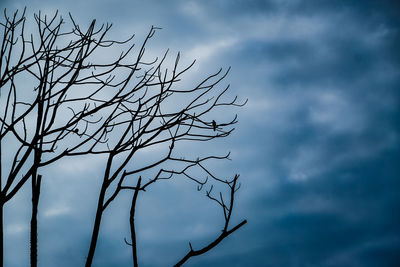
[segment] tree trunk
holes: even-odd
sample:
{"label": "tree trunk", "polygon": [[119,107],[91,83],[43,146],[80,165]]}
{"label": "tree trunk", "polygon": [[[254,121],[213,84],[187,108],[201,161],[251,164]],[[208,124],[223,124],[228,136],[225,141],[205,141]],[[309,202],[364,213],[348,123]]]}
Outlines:
{"label": "tree trunk", "polygon": [[92,233],[90,246],[85,265],[85,267],[91,267],[95,251],[98,238],[100,227],[103,211],[103,206],[105,195],[106,190],[107,188],[104,183],[103,183],[99,196],[97,208],[96,213],[95,220]]}
{"label": "tree trunk", "polygon": [[134,223],[135,210],[136,202],[139,190],[140,190],[141,178],[142,177],[139,177],[138,182],[136,186],[132,200],[130,212],[130,220],[131,240],[132,253],[133,261],[133,265],[134,267],[138,267],[137,254],[137,246],[135,228],[135,221]]}
{"label": "tree trunk", "polygon": [[32,177],[32,214],[30,226],[30,246],[31,244],[30,251],[30,259],[31,267],[37,267],[38,244],[38,241],[37,236],[38,238],[37,220],[38,208],[40,192],[41,180],[42,176],[38,175],[36,179],[36,177]]}
{"label": "tree trunk", "polygon": [[[4,259],[4,250],[3,246],[4,242],[3,221],[3,217],[4,199],[6,197],[3,197],[2,178],[2,144],[0,140],[0,267],[3,267]],[[1,132],[2,128],[0,131]]]}
{"label": "tree trunk", "polygon": [[3,246],[4,240],[3,223],[3,210],[4,204],[2,198],[0,201],[0,267],[3,267],[4,257],[4,251]]}

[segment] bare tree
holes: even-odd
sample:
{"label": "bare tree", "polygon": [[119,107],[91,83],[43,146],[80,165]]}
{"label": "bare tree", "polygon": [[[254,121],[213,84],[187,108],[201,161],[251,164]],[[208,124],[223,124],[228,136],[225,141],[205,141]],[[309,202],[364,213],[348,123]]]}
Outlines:
{"label": "bare tree", "polygon": [[[117,105],[124,98],[131,92],[125,92],[123,87],[115,89],[115,85],[109,85],[112,79],[111,74],[121,69],[132,68],[121,63],[128,54],[122,54],[110,62],[99,64],[87,62],[95,51],[108,48],[113,45],[127,43],[129,40],[120,43],[104,39],[111,25],[103,26],[95,32],[94,27],[96,21],[92,21],[87,31],[83,32],[71,17],[73,27],[71,31],[62,31],[63,19],[56,14],[49,18],[40,14],[34,15],[38,33],[25,38],[25,11],[19,17],[16,11],[11,18],[4,12],[5,23],[2,23],[3,33],[1,56],[1,89],[2,111],[0,133],[0,150],[4,143],[14,139],[19,143],[13,153],[7,146],[7,155],[15,154],[11,160],[1,160],[1,168],[9,166],[4,185],[1,189],[0,204],[0,214],[2,219],[2,208],[21,188],[31,177],[32,183],[31,255],[31,266],[37,266],[37,215],[41,180],[41,176],[37,174],[39,168],[46,166],[65,156],[76,154],[90,154],[98,144],[105,143],[101,138],[106,138],[108,132],[102,119],[103,113]],[[33,91],[29,92],[21,81],[31,79]],[[1,219],[1,250],[3,252],[3,224]],[[120,83],[122,84],[130,78],[128,74]],[[83,85],[87,85],[85,90],[76,91]],[[101,95],[107,89],[108,96]],[[105,152],[100,149],[95,153]],[[3,262],[3,253],[0,261]]]}
{"label": "bare tree", "polygon": [[[0,130],[0,175],[7,174],[0,179],[0,190],[0,259],[3,266],[3,207],[21,188],[30,178],[32,185],[31,251],[31,266],[37,266],[37,217],[42,176],[38,173],[42,167],[49,165],[64,157],[106,154],[107,158],[98,199],[86,266],[92,266],[103,214],[117,196],[121,190],[134,190],[130,215],[132,253],[134,266],[138,265],[134,218],[136,202],[139,192],[144,192],[154,183],[160,180],[170,179],[175,175],[182,175],[196,183],[200,190],[208,183],[222,183],[230,188],[230,202],[226,204],[221,193],[219,200],[211,195],[212,187],[206,192],[207,196],[218,203],[223,209],[225,224],[222,234],[208,246],[199,250],[192,250],[177,264],[182,265],[190,257],[202,254],[214,247],[224,238],[244,224],[245,220],[228,230],[237,185],[238,175],[232,180],[218,177],[205,163],[213,160],[228,159],[229,154],[224,156],[210,155],[187,159],[177,153],[176,147],[185,142],[207,141],[228,136],[234,130],[233,126],[237,121],[235,116],[230,120],[216,122],[215,113],[220,109],[229,111],[231,106],[243,106],[235,99],[226,101],[225,96],[229,87],[219,87],[220,82],[229,74],[220,70],[191,87],[183,86],[181,81],[185,73],[189,71],[195,62],[180,68],[180,53],[176,55],[172,64],[168,64],[168,49],[160,58],[149,59],[146,55],[146,46],[158,28],[152,27],[139,48],[135,51],[132,37],[122,41],[105,39],[112,25],[102,25],[96,28],[95,20],[83,31],[70,15],[72,30],[64,30],[64,19],[56,14],[50,17],[34,14],[36,32],[27,37],[25,33],[25,11],[19,16],[17,11],[9,17],[5,10],[4,15],[0,70],[0,99],[1,103]],[[136,166],[138,153],[151,147],[157,147],[165,152],[142,166]],[[120,45],[125,47],[117,57],[101,61],[98,56]],[[4,160],[2,148],[11,140],[17,144],[11,153],[8,149]],[[158,170],[153,178],[140,177],[149,169]],[[197,167],[203,174],[193,175],[188,171]],[[204,179],[204,174],[210,178]]]}

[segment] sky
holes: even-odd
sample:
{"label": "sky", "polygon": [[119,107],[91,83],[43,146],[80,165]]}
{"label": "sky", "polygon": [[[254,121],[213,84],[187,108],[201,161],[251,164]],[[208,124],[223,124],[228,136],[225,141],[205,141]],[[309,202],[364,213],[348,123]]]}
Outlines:
{"label": "sky", "polygon": [[[239,122],[233,135],[217,143],[197,148],[203,151],[231,152],[232,162],[214,166],[227,176],[240,172],[242,185],[237,194],[232,224],[246,218],[249,222],[208,253],[189,261],[186,266],[334,266],[397,266],[400,261],[400,163],[400,51],[400,5],[397,1],[281,0],[130,1],[84,0],[76,1],[2,0],[0,6],[11,10],[27,8],[28,19],[32,19],[33,12],[52,14],[57,10],[67,19],[69,11],[81,25],[88,25],[93,18],[102,23],[113,22],[112,36],[127,37],[136,32],[138,43],[152,25],[160,27],[151,46],[154,52],[169,48],[174,52],[181,51],[185,60],[197,59],[194,75],[203,75],[231,66],[232,70],[226,80],[231,86],[230,94],[249,101],[247,105],[237,110]],[[46,169],[46,176],[51,178],[44,181],[39,211],[39,266],[83,266],[88,248],[99,182],[96,178],[104,163],[99,159],[68,160]],[[219,233],[222,221],[217,207],[184,181],[176,180],[158,184],[138,200],[137,219],[139,262],[142,266],[171,266],[186,252],[189,240],[197,248]],[[128,217],[130,195],[121,195],[106,213],[93,266],[131,266],[130,248],[124,244],[123,238],[129,236]],[[29,205],[29,191],[27,186],[6,208],[6,240],[5,255],[6,267],[27,266],[29,258]]]}

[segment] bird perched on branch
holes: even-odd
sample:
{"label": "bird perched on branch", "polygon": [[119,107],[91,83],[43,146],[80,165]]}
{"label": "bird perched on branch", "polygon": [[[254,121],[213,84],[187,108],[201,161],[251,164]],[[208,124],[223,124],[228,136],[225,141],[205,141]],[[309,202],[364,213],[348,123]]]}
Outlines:
{"label": "bird perched on branch", "polygon": [[216,131],[217,127],[217,125],[214,119],[212,122],[213,130]]}
{"label": "bird perched on branch", "polygon": [[82,133],[79,133],[79,129],[77,128],[76,128],[72,131],[80,137],[84,136],[83,135],[83,131]]}

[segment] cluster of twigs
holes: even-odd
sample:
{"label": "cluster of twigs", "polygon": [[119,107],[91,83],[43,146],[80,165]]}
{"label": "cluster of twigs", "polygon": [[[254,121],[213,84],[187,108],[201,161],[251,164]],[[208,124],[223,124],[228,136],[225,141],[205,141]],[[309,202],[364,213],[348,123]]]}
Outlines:
{"label": "cluster of twigs", "polygon": [[[134,36],[122,41],[108,40],[107,35],[112,25],[108,24],[97,27],[94,19],[85,31],[69,16],[71,30],[64,31],[66,21],[56,13],[50,18],[39,13],[34,15],[36,32],[26,36],[26,20],[25,11],[21,14],[15,12],[11,17],[4,11],[4,20],[1,24],[3,36],[1,47],[0,80],[0,190],[0,258],[3,265],[3,206],[31,179],[32,186],[31,255],[31,266],[37,266],[37,217],[41,180],[40,169],[66,157],[104,154],[107,158],[103,174],[86,266],[92,265],[103,213],[122,190],[133,190],[131,209],[131,243],[134,266],[138,266],[134,221],[136,200],[139,192],[145,192],[153,183],[180,175],[196,182],[200,191],[206,183],[213,183],[190,174],[188,170],[194,167],[200,168],[215,183],[226,185],[230,191],[230,200],[227,204],[220,193],[219,200],[212,195],[212,186],[206,194],[208,198],[218,203],[223,209],[225,224],[221,235],[206,247],[195,251],[191,246],[189,253],[176,265],[181,266],[190,257],[202,254],[214,247],[227,236],[247,222],[245,220],[228,231],[239,175],[230,181],[216,176],[204,165],[206,161],[228,159],[229,155],[199,157],[192,160],[177,156],[175,147],[184,142],[208,141],[230,135],[237,120],[236,115],[230,120],[217,122],[210,116],[218,109],[245,105],[237,102],[237,97],[230,101],[223,100],[230,86],[220,88],[219,84],[229,72],[220,70],[190,88],[178,86],[185,73],[191,69],[195,62],[181,69],[179,52],[175,57],[172,67],[167,67],[168,49],[161,57],[147,60],[146,47],[158,28],[152,27],[138,49],[132,41]],[[133,160],[138,153],[151,147],[166,147],[164,154],[144,166],[134,168]],[[157,174],[146,181],[142,181],[141,174],[150,169],[158,170]],[[122,50],[119,55],[101,61],[100,57],[118,49]],[[178,170],[161,167],[168,163],[179,163],[182,167]],[[11,139],[17,144],[12,151],[6,144]],[[138,182],[132,187],[132,180],[135,176]],[[131,176],[129,185],[123,183]],[[4,159],[5,150],[8,158]]]}

